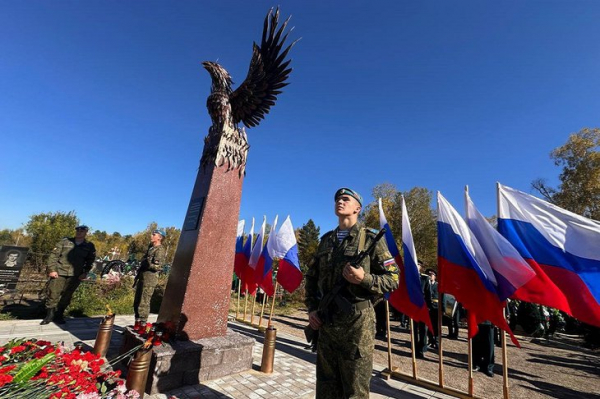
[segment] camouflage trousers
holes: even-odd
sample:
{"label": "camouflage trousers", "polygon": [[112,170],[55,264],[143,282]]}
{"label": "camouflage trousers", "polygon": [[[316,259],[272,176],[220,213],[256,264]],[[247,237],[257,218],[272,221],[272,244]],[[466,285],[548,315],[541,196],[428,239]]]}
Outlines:
{"label": "camouflage trousers", "polygon": [[147,320],[150,312],[150,303],[156,286],[158,282],[158,277],[156,273],[149,271],[145,271],[140,274],[137,284],[134,301],[134,313],[136,319]]}
{"label": "camouflage trousers", "polygon": [[56,278],[50,278],[47,288],[46,308],[51,309],[56,308],[58,313],[63,313],[70,303],[74,293],[80,284],[79,276],[59,276]]}
{"label": "camouflage trousers", "polygon": [[369,391],[373,362],[374,338],[374,326],[375,316],[373,308],[369,308],[342,319],[335,319],[332,325],[323,325],[319,330],[319,336],[317,352],[317,374],[316,399],[345,398],[369,398]]}

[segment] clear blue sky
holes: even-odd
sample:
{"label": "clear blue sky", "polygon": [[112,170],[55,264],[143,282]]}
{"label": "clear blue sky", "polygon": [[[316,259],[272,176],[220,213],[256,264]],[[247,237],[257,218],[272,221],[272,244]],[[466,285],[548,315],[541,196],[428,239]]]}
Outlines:
{"label": "clear blue sky", "polygon": [[[325,231],[335,225],[332,194],[340,185],[355,188],[369,200],[372,187],[386,181],[405,191],[417,185],[440,192],[461,211],[463,187],[468,183],[472,198],[485,215],[495,214],[495,181],[529,192],[531,180],[543,176],[555,185],[559,171],[549,159],[549,151],[567,141],[569,133],[600,125],[600,1],[468,1],[454,2],[390,1],[304,1],[283,2],[282,15],[292,14],[293,38],[303,37],[293,51],[291,82],[261,125],[247,132],[251,146],[242,196],[241,218],[290,215],[296,228],[311,218]],[[80,219],[94,229],[130,234],[143,229],[153,219],[161,226],[182,226],[210,119],[204,107],[211,81],[199,62],[218,59],[239,85],[246,76],[253,40],[260,40],[263,17],[273,3],[262,1],[22,1],[0,2],[0,228],[18,228],[34,213],[75,210]]]}

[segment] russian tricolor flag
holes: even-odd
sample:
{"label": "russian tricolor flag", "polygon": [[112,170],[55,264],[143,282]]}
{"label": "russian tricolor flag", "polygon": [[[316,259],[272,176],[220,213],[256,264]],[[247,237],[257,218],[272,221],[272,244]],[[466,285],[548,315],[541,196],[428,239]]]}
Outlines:
{"label": "russian tricolor flag", "polygon": [[478,330],[477,324],[487,320],[509,333],[514,344],[519,346],[504,317],[504,301],[500,300],[497,291],[497,281],[487,258],[481,246],[464,221],[457,212],[438,191],[437,197],[438,203],[438,251],[439,287],[440,292],[452,294],[468,311],[469,321],[469,338],[473,338]]}
{"label": "russian tricolor flag", "polygon": [[282,225],[277,235],[275,254],[280,258],[277,274],[277,282],[287,291],[291,293],[299,287],[302,281],[303,277],[300,267],[297,242],[290,217],[288,216]]}
{"label": "russian tricolor flag", "polygon": [[240,282],[242,278],[242,271],[244,266],[243,245],[244,231],[245,221],[243,220],[238,221],[235,248],[234,271]]}
{"label": "russian tricolor flag", "polygon": [[256,273],[258,285],[263,289],[268,296],[274,296],[273,273],[274,246],[276,239],[276,231],[278,216],[276,216],[274,221],[266,244],[261,251],[256,268]]}
{"label": "russian tricolor flag", "polygon": [[498,231],[494,229],[481,213],[477,209],[469,196],[467,191],[465,191],[465,196],[467,211],[466,220],[469,228],[481,246],[492,268],[497,284],[496,288],[500,300],[503,301],[512,296],[516,290],[525,285],[530,280],[535,277],[535,273],[514,247]]}
{"label": "russian tricolor flag", "polygon": [[381,197],[379,200],[379,210],[380,228],[386,228],[385,237],[388,248],[391,254],[394,258],[399,269],[399,287],[389,295],[389,301],[392,306],[412,319],[418,322],[424,322],[429,328],[433,330],[431,319],[422,293],[419,274],[417,266],[417,257],[411,230],[410,223],[406,209],[404,198],[402,196],[402,245],[404,253],[405,262],[403,262],[401,256],[389,225],[383,210]]}
{"label": "russian tricolor flag", "polygon": [[257,265],[261,254],[263,249],[263,238],[265,234],[266,222],[266,217],[263,217],[263,222],[261,228],[254,244],[252,247],[251,253],[249,259],[249,265],[247,269],[248,288],[250,295],[255,295],[258,285],[259,275],[257,271]]}
{"label": "russian tricolor flag", "polygon": [[515,247],[536,273],[536,277],[514,292],[513,298],[536,303],[559,309],[586,323],[600,327],[600,223],[563,209],[520,191],[498,184],[499,212],[498,230]]}
{"label": "russian tricolor flag", "polygon": [[235,266],[238,268],[236,273],[240,279],[241,289],[242,292],[251,291],[253,290],[249,287],[256,285],[253,282],[253,270],[249,266],[249,262],[252,248],[254,229],[254,218],[252,218],[252,222],[249,234],[244,245],[240,254],[238,254],[236,249],[236,262]]}

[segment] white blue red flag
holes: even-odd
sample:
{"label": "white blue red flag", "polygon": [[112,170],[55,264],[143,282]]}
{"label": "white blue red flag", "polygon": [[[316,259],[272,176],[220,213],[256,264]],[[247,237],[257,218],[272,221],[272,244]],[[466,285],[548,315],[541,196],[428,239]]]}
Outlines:
{"label": "white blue red flag", "polygon": [[242,275],[242,271],[244,266],[243,247],[244,230],[245,222],[244,220],[238,221],[235,248],[234,271],[237,277],[241,280],[243,276]]}
{"label": "white blue red flag", "polygon": [[438,206],[438,252],[439,288],[441,292],[454,295],[456,299],[468,311],[469,325],[469,338],[473,338],[478,330],[477,324],[487,320],[509,333],[514,344],[519,346],[504,317],[504,309],[505,303],[499,299],[496,279],[489,262],[481,246],[470,230],[466,223],[444,197],[438,192],[437,196]]}
{"label": "white blue red flag", "polygon": [[266,244],[261,251],[256,268],[256,273],[258,285],[263,289],[268,296],[274,296],[273,273],[273,259],[275,258],[274,245],[277,237],[276,231],[278,216],[276,215]]}
{"label": "white blue red flag", "polygon": [[600,327],[600,223],[576,214],[520,191],[499,184],[499,213],[498,230],[515,247],[536,273],[536,277],[515,292],[513,298],[536,303],[559,309],[586,323]]}
{"label": "white blue red flag", "polygon": [[395,308],[417,322],[423,322],[433,331],[431,319],[423,295],[421,288],[420,278],[417,266],[417,258],[411,231],[410,223],[406,209],[404,198],[402,198],[402,245],[404,253],[405,262],[403,262],[401,256],[389,225],[383,210],[381,197],[379,200],[379,210],[380,228],[386,228],[385,237],[388,248],[391,254],[394,258],[399,269],[399,287],[389,295],[389,303]]}
{"label": "white blue red flag", "polygon": [[253,242],[254,228],[254,218],[252,218],[252,222],[250,230],[243,247],[241,255],[239,257],[236,253],[236,266],[239,258],[240,266],[240,274],[237,275],[240,279],[241,288],[242,292],[255,290],[255,288],[250,288],[256,286],[253,276],[253,270],[249,266],[249,262],[251,254]]}
{"label": "white blue red flag", "polygon": [[256,295],[256,290],[258,287],[258,283],[260,275],[258,274],[257,267],[258,262],[263,249],[263,241],[265,233],[266,223],[266,217],[263,217],[263,222],[261,228],[254,244],[252,247],[251,254],[249,260],[249,266],[247,270],[248,286],[249,293],[252,295]]}
{"label": "white blue red flag", "polygon": [[277,234],[275,253],[280,259],[276,278],[278,283],[287,291],[291,293],[299,287],[302,281],[303,275],[301,271],[298,255],[298,249],[297,242],[290,217],[288,216],[282,225]]}
{"label": "white blue red flag", "polygon": [[515,291],[523,286],[535,276],[535,272],[521,256],[511,243],[507,240],[495,229],[491,225],[477,209],[466,191],[465,196],[467,209],[466,214],[466,221],[471,231],[481,246],[491,266],[497,282],[497,290],[500,300],[504,301],[513,295]]}

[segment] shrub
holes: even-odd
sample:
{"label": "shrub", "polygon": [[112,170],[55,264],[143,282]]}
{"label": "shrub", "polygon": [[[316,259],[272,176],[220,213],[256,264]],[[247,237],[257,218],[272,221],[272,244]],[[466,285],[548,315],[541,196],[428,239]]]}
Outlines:
{"label": "shrub", "polygon": [[128,278],[124,278],[118,282],[86,282],[81,284],[74,294],[71,303],[66,311],[67,314],[77,317],[98,315],[106,313],[106,305],[109,305],[114,313],[119,314],[131,314],[133,310],[134,290],[131,286],[134,279]]}

